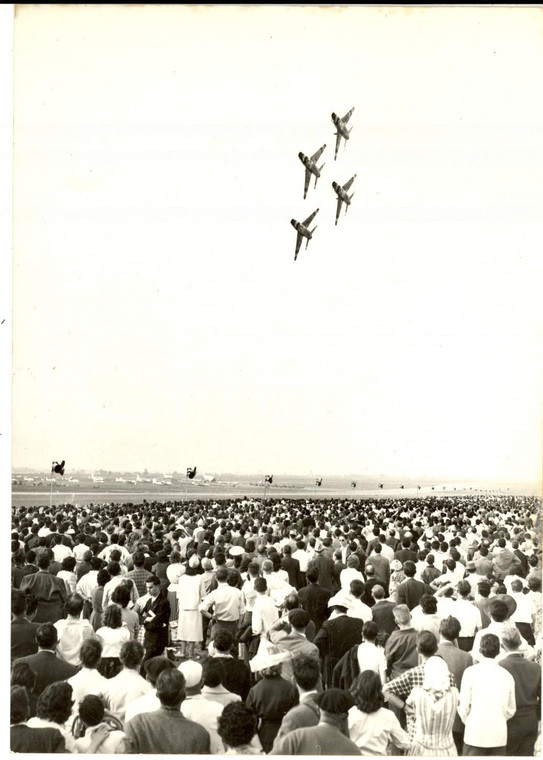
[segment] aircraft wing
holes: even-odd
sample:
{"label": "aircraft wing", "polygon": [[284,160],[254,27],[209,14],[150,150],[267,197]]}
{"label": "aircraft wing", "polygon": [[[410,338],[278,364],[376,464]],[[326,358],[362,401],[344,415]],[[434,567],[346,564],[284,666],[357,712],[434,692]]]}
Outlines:
{"label": "aircraft wing", "polygon": [[296,246],[295,255],[295,260],[296,262],[297,258],[301,245],[303,236],[299,231],[297,234]]}
{"label": "aircraft wing", "polygon": [[304,198],[305,200],[308,189],[310,181],[311,174],[310,170],[306,168],[305,171],[304,193]]}
{"label": "aircraft wing", "polygon": [[356,177],[356,174],[342,186],[345,191],[349,190],[353,182]]}
{"label": "aircraft wing", "polygon": [[318,160],[322,154],[326,146],[326,144],[325,144],[314,154],[311,157],[311,161],[314,162],[318,161]]}
{"label": "aircraft wing", "polygon": [[351,116],[354,111],[354,108],[353,108],[343,117],[342,121],[344,124],[348,122]]}
{"label": "aircraft wing", "polygon": [[338,218],[339,218],[342,207],[342,202],[343,202],[340,196],[338,196],[337,201],[337,207],[335,224],[337,225]]}
{"label": "aircraft wing", "polygon": [[307,219],[302,222],[303,226],[306,227],[310,224],[316,215],[319,209],[316,209]]}

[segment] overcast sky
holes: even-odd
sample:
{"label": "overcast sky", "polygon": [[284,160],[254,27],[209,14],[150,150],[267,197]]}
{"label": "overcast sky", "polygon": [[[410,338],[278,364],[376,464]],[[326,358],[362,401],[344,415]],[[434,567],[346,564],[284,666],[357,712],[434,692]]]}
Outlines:
{"label": "overcast sky", "polygon": [[[355,473],[537,481],[541,470],[543,151],[543,59],[541,12],[535,8],[401,8],[68,6],[22,5],[15,21],[15,154],[13,288],[13,466],[45,467],[63,457],[71,468],[182,471],[191,464],[210,472]],[[325,142],[323,175],[303,200],[304,170],[297,152],[312,154]],[[318,207],[316,234],[294,263],[295,233],[289,219],[303,220]],[[351,137],[334,162],[333,110],[342,116],[354,106]],[[356,173],[352,206],[334,227],[336,203],[331,181],[343,183]]]}

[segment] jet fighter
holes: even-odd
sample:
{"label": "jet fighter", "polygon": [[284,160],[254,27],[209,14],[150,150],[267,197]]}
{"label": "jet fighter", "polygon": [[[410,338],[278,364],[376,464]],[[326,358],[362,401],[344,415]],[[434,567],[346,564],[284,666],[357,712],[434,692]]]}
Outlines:
{"label": "jet fighter", "polygon": [[337,207],[335,225],[337,225],[342,206],[342,202],[346,204],[345,213],[346,213],[351,202],[354,192],[349,196],[347,192],[352,184],[357,175],[356,174],[342,186],[335,182],[331,184],[337,196]]}
{"label": "jet fighter", "polygon": [[296,261],[301,245],[303,236],[306,238],[306,251],[309,242],[312,238],[312,236],[317,227],[316,226],[311,230],[309,230],[309,225],[312,221],[319,210],[318,207],[310,216],[301,223],[291,218],[291,225],[296,229],[297,233],[295,256],[295,261]]}
{"label": "jet fighter", "polygon": [[343,118],[339,118],[335,113],[332,113],[331,117],[337,131],[335,132],[336,136],[336,144],[334,160],[336,160],[342,136],[346,142],[349,138],[351,130],[348,130],[346,126],[355,108],[352,108]]}
{"label": "jet fighter", "polygon": [[325,144],[315,153],[310,158],[301,152],[297,155],[305,167],[305,168],[304,200],[306,197],[312,173],[315,177],[315,189],[316,187],[317,181],[324,166],[317,167],[317,162],[322,154],[327,145]]}

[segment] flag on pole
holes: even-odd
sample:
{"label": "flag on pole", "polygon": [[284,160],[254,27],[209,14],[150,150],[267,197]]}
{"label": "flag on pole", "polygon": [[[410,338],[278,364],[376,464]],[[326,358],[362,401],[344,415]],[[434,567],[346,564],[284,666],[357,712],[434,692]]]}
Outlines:
{"label": "flag on pole", "polygon": [[188,479],[192,479],[195,477],[197,470],[196,466],[192,468],[188,467],[186,472],[186,476]]}
{"label": "flag on pole", "polygon": [[322,476],[321,478],[317,478],[315,481],[316,486],[320,487],[322,484]]}
{"label": "flag on pole", "polygon": [[357,483],[354,479],[351,483],[351,485],[353,489],[356,488],[357,484]]}
{"label": "flag on pole", "polygon": [[265,483],[273,484],[273,475],[266,475],[265,478]]}
{"label": "flag on pole", "polygon": [[65,471],[65,460],[64,460],[59,464],[58,462],[54,461],[53,460],[51,472],[54,473],[59,474],[63,476]]}

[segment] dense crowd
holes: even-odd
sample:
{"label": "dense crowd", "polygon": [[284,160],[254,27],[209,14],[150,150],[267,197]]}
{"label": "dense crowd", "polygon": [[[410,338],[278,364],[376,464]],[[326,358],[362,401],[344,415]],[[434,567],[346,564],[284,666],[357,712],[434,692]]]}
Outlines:
{"label": "dense crowd", "polygon": [[485,755],[532,756],[540,751],[540,706],[542,637],[540,503],[532,497],[476,495],[393,500],[300,499],[199,501],[22,508],[12,512],[11,749],[15,752],[239,754],[401,755],[424,756]]}

